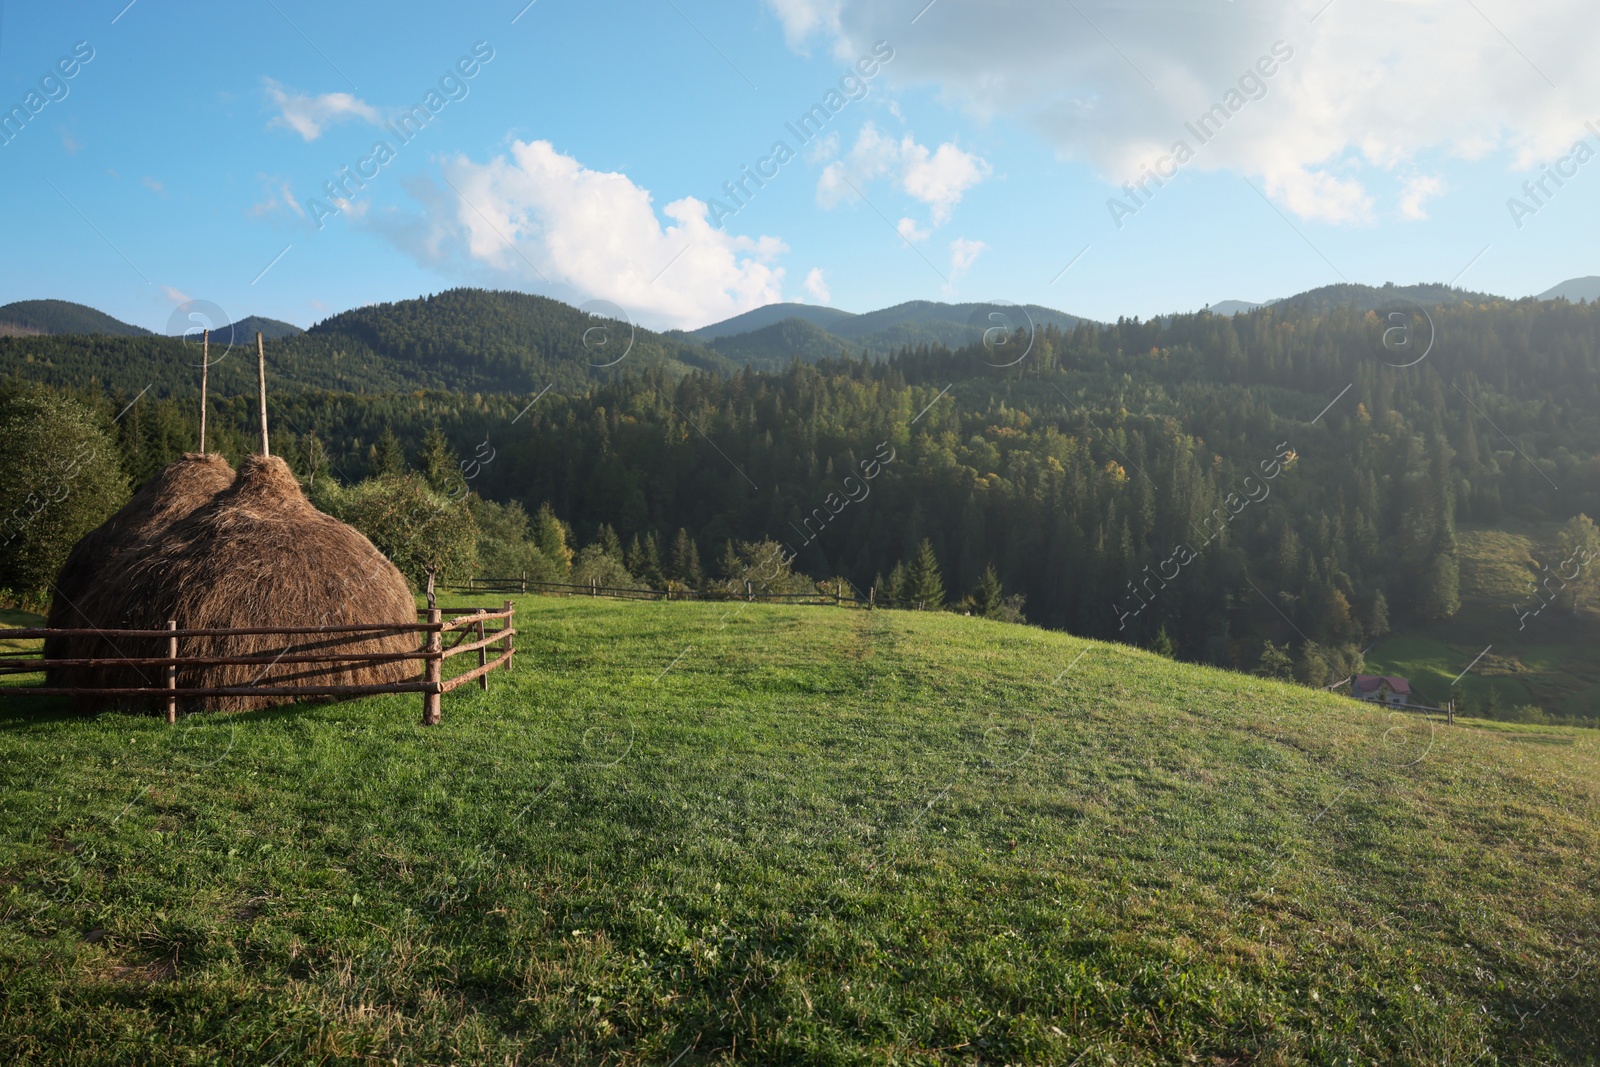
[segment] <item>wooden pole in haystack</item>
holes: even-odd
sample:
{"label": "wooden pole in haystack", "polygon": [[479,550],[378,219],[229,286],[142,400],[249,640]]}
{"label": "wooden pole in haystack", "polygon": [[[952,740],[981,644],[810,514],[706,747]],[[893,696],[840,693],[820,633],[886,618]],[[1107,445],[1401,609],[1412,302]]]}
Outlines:
{"label": "wooden pole in haystack", "polygon": [[209,358],[209,330],[205,330],[203,334],[203,351],[202,374],[200,393],[199,451],[203,455],[206,451],[207,380]]}
{"label": "wooden pole in haystack", "polygon": [[261,455],[266,456],[270,455],[268,435],[267,412],[267,397],[265,379],[264,344],[262,334],[258,331],[256,335],[258,351],[258,375],[261,436]]}

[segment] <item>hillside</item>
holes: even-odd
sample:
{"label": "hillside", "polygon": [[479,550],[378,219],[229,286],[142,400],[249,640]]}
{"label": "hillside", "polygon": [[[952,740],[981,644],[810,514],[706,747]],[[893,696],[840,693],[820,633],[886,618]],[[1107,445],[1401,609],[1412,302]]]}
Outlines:
{"label": "hillside", "polygon": [[[606,329],[601,321],[559,301],[520,293],[457,289],[432,296],[346,311],[301,332],[289,324],[263,319],[243,320],[232,347],[252,346],[258,327],[270,339],[269,371],[276,390],[317,389],[357,393],[407,392],[425,389],[529,395],[551,385],[570,389],[627,372],[661,368],[676,376],[695,368],[729,372],[735,365],[699,345],[616,322]],[[152,382],[154,395],[191,396],[197,387],[198,343],[188,354],[179,338],[92,336],[88,337],[0,337],[0,375],[132,396]],[[254,372],[248,361],[226,360],[227,342],[220,331],[213,336],[213,359],[219,361],[217,395],[250,391]]]}
{"label": "hillside", "polygon": [[1503,297],[1430,283],[1398,287],[1390,283],[1380,287],[1357,284],[1337,284],[1321,287],[1274,302],[1274,307],[1297,307],[1323,315],[1337,307],[1351,307],[1362,313],[1395,305],[1412,304],[1428,307],[1440,305],[1455,306],[1464,303],[1482,303],[1505,302]]}
{"label": "hillside", "polygon": [[214,335],[230,336],[236,341],[253,341],[255,334],[259,331],[267,342],[295,336],[304,332],[300,327],[278,320],[252,315],[221,327],[214,331]]}
{"label": "hillside", "polygon": [[1565,299],[1571,302],[1600,300],[1600,276],[1588,276],[1567,280],[1538,295],[1537,299],[1542,300]]}
{"label": "hillside", "polygon": [[812,364],[825,358],[854,354],[855,345],[801,318],[788,318],[773,324],[748,332],[718,338],[709,342],[709,347],[733,363],[759,370],[780,371],[794,356]]}
{"label": "hillside", "polygon": [[1172,662],[1130,648],[944,614],[523,598],[516,672],[446,697],[443,727],[418,729],[415,697],[194,719],[27,717],[26,702],[0,725],[0,1058],[21,1063],[222,1061],[246,1048],[254,1061],[664,1063],[819,1063],[1585,1063],[1600,1041],[1600,992],[1585,964],[1600,947],[1600,734],[1533,727],[1510,731],[1385,715],[1338,697]]}
{"label": "hillside", "polygon": [[962,347],[980,341],[985,331],[997,325],[1019,331],[1050,326],[1069,331],[1084,319],[1041,306],[982,303],[951,304],[931,301],[912,301],[860,315],[830,308],[793,304],[773,304],[700,329],[692,334],[739,362],[758,367],[783,367],[794,354],[808,361],[844,351],[853,355],[886,356],[898,350],[920,346]]}
{"label": "hillside", "polygon": [[19,301],[0,306],[0,323],[21,327],[27,330],[49,335],[101,334],[114,336],[143,337],[153,336],[151,331],[122,322],[91,307],[63,300],[47,299]]}

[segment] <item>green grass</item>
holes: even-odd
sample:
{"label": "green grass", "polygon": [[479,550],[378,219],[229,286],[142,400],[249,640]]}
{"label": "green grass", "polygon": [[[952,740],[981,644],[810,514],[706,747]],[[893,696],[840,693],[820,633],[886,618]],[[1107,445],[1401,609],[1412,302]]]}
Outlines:
{"label": "green grass", "polygon": [[945,614],[521,598],[518,669],[445,697],[443,726],[419,728],[420,698],[404,697],[193,719],[43,716],[26,700],[0,724],[0,1061],[37,1063],[1076,1064],[1187,1063],[1594,1063],[1599,1045],[1600,732],[1493,724],[1440,726],[1336,697],[1168,661],[1128,648]]}

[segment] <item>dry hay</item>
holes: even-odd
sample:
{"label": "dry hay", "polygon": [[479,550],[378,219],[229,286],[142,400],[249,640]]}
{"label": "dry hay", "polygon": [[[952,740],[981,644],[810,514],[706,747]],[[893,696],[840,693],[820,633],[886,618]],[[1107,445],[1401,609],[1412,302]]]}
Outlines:
{"label": "dry hay", "polygon": [[[57,577],[45,624],[52,629],[80,629],[97,623],[85,610],[98,588],[102,573],[118,574],[127,555],[144,550],[167,529],[234,483],[234,470],[220,454],[185,453],[183,457],[144,484],[118,512],[77,541]],[[45,643],[45,657],[106,655],[101,642],[93,652],[80,638],[56,638]]]}
{"label": "dry hay", "polygon": [[[337,626],[343,624],[416,624],[415,597],[401,573],[358,531],[316,510],[306,499],[288,466],[278,457],[251,456],[241,466],[231,486],[101,572],[98,587],[79,605],[100,629],[163,629],[174,618],[181,629]],[[339,664],[274,663],[179,668],[178,688],[373,685],[415,680],[421,671],[417,660]],[[178,655],[219,657],[299,655],[317,653],[416,653],[422,641],[417,632],[381,632],[376,635],[233,636],[181,638]],[[165,668],[96,667],[98,687],[164,685]],[[294,702],[290,696],[180,698],[183,709],[244,710]],[[113,639],[114,653],[136,658],[166,655],[166,639]]]}

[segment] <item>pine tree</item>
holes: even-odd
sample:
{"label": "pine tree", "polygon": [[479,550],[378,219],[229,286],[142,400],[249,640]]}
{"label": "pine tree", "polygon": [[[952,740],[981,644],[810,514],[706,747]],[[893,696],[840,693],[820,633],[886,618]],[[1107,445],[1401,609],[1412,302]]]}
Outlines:
{"label": "pine tree", "polygon": [[642,538],[636,534],[632,539],[625,557],[625,564],[630,572],[654,589],[664,588],[665,582],[658,543],[654,533],[648,533]]}
{"label": "pine tree", "polygon": [[373,447],[369,459],[374,476],[387,477],[403,475],[408,470],[403,447],[389,424],[385,424],[383,433]]}
{"label": "pine tree", "polygon": [[887,607],[913,607],[915,603],[911,599],[909,570],[903,562],[898,562],[891,571],[885,588]]}
{"label": "pine tree", "polygon": [[923,538],[909,569],[909,598],[918,610],[939,610],[944,606],[945,592],[937,558],[929,540]]}
{"label": "pine tree", "polygon": [[620,540],[612,527],[607,523],[602,523],[597,530],[594,544],[598,545],[603,554],[611,558],[620,565],[625,565],[624,554]]}
{"label": "pine tree", "polygon": [[446,495],[458,498],[463,495],[464,481],[461,475],[459,459],[436,422],[424,435],[419,461],[422,474],[431,488]]}
{"label": "pine tree", "polygon": [[670,549],[667,571],[670,578],[693,588],[698,588],[703,584],[704,576],[697,545],[684,528],[680,527],[675,536]]}
{"label": "pine tree", "polygon": [[1002,585],[995,572],[991,563],[985,569],[971,595],[971,610],[974,615],[989,618],[994,617],[1000,608],[1004,598]]}
{"label": "pine tree", "polygon": [[1150,647],[1151,651],[1165,658],[1175,658],[1175,647],[1163,624],[1159,627]]}

